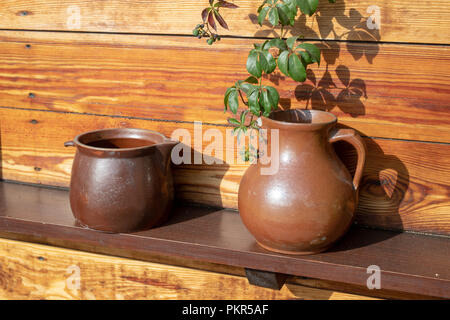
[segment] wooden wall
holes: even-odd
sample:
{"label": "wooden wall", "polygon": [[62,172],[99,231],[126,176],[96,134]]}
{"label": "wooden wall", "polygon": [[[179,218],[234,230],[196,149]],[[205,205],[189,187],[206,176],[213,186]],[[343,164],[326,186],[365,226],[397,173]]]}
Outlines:
{"label": "wooden wall", "polygon": [[[63,143],[83,131],[111,127],[141,127],[159,131],[169,136],[176,128],[184,128],[193,133],[193,121],[203,121],[203,130],[215,128],[225,133],[227,116],[223,114],[223,92],[236,80],[246,78],[245,61],[251,44],[272,35],[268,26],[259,27],[255,22],[255,13],[260,1],[233,1],[241,8],[224,12],[230,27],[222,41],[212,46],[191,36],[191,30],[200,20],[200,12],[208,1],[186,1],[65,0],[55,1],[29,0],[5,0],[0,3],[0,177],[9,180],[68,187],[74,149],[63,148]],[[323,64],[313,67],[306,83],[298,85],[280,75],[264,80],[280,89],[283,107],[329,110],[337,115],[341,124],[357,129],[365,138],[369,152],[363,180],[357,219],[359,223],[381,228],[445,234],[450,234],[450,46],[450,8],[447,0],[413,2],[405,0],[337,0],[335,6],[321,0],[318,16],[314,19],[298,18],[300,27],[290,30],[290,34],[303,34],[323,49]],[[236,208],[238,184],[247,165],[225,164],[219,165],[183,165],[175,168],[176,191],[178,199],[212,205]],[[379,6],[381,21],[380,31],[367,28],[368,6]],[[352,167],[355,155],[346,145],[337,145],[338,154]],[[76,12],[80,12],[79,21],[73,19]],[[348,90],[354,90],[352,96],[344,95]]]}

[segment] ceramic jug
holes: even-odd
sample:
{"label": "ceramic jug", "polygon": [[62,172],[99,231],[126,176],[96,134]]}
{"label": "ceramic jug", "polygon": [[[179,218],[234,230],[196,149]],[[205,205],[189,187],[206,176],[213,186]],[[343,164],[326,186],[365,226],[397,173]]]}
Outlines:
{"label": "ceramic jug", "polygon": [[[326,250],[345,234],[352,223],[357,205],[358,189],[365,161],[366,149],[362,139],[353,129],[336,129],[337,118],[333,114],[323,111],[294,109],[285,111],[275,111],[268,117],[262,118],[262,129],[267,129],[267,151],[274,150],[272,143],[278,143],[278,155],[272,154],[271,162],[278,156],[278,170],[271,174],[262,174],[262,168],[269,166],[259,161],[248,168],[240,183],[238,198],[239,211],[244,224],[260,245],[269,250],[287,254],[312,254]],[[342,140],[348,142],[356,148],[358,160],[355,174],[353,178],[335,153],[331,143]],[[278,140],[270,131],[277,130]]]}
{"label": "ceramic jug", "polygon": [[82,226],[111,233],[128,232],[146,229],[159,225],[168,218],[173,200],[173,184],[170,163],[170,153],[176,142],[170,140],[160,133],[148,130],[126,128],[97,130],[78,135],[73,141],[66,142],[64,146],[76,146],[76,152],[72,168],[70,187],[70,205],[77,222]]}

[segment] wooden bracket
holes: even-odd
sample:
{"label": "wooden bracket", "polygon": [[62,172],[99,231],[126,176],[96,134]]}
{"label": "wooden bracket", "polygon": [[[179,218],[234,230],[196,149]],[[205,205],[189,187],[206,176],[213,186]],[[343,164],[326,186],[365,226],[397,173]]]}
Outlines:
{"label": "wooden bracket", "polygon": [[268,288],[276,290],[280,290],[283,286],[286,280],[287,276],[286,274],[277,273],[273,272],[257,270],[248,268],[245,269],[246,276],[250,284],[261,287]]}

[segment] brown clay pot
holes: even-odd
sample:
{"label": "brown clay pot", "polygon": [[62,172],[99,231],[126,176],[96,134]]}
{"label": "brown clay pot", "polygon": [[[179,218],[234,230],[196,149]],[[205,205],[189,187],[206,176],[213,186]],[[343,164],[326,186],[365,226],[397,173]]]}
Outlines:
{"label": "brown clay pot", "polygon": [[[334,129],[337,119],[333,114],[322,111],[293,109],[285,111],[275,111],[267,118],[262,118],[262,129],[279,129],[279,170],[271,175],[261,174],[261,168],[266,166],[259,161],[248,168],[241,181],[239,191],[238,204],[241,217],[245,225],[261,246],[269,250],[287,254],[312,254],[326,250],[336,242],[349,228],[353,220],[357,203],[357,192],[365,161],[365,145],[361,137],[351,129]],[[347,141],[357,149],[358,161],[354,179],[336,155],[331,143],[342,140]],[[274,139],[268,130],[268,151],[270,152]]]}
{"label": "brown clay pot", "polygon": [[64,146],[76,146],[77,150],[73,164],[70,187],[70,202],[73,213],[79,224],[94,229],[112,233],[129,232],[150,228],[159,225],[167,219],[171,210],[173,199],[173,184],[170,163],[170,152],[176,143],[168,139],[162,134],[148,130],[124,128],[97,130],[78,135],[73,141],[66,142]]}

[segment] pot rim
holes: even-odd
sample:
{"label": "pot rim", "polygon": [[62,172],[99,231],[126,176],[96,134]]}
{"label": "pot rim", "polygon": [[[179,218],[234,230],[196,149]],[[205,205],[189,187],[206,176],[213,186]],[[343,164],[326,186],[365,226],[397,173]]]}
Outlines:
{"label": "pot rim", "polygon": [[[93,151],[112,152],[120,152],[120,153],[132,151],[138,151],[165,144],[178,143],[178,142],[170,139],[161,133],[151,130],[147,129],[135,128],[108,128],[104,129],[100,129],[84,132],[76,136],[73,141],[77,147],[81,147],[85,149]],[[109,148],[95,147],[81,142],[80,139],[84,136],[91,134],[108,132],[109,131],[117,131],[141,133],[152,134],[159,136],[163,140],[160,142],[151,141],[154,143],[152,144],[138,147],[128,148]],[[137,137],[130,134],[130,139],[137,138],[143,140],[147,140],[141,136]]]}
{"label": "pot rim", "polygon": [[[314,130],[326,127],[337,123],[337,117],[333,114],[329,112],[320,110],[312,110],[306,109],[294,108],[292,109],[282,110],[278,110],[272,111],[268,117],[262,117],[263,123],[267,124],[271,127],[276,127],[290,129],[310,130]],[[331,117],[331,120],[327,121],[321,121],[306,123],[308,122],[292,122],[273,119],[269,117],[275,113],[281,112],[280,113],[293,111],[294,110],[306,111],[311,114],[325,114]]]}

